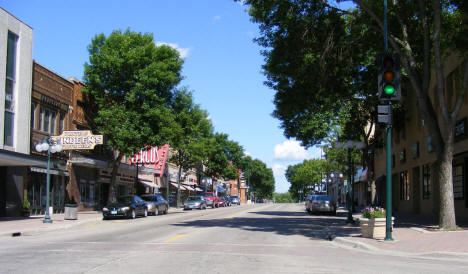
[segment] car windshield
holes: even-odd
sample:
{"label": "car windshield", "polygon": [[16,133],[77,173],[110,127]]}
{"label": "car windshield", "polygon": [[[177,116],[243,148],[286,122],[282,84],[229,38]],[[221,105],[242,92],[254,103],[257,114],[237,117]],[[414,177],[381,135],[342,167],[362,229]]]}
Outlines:
{"label": "car windshield", "polygon": [[313,195],[312,200],[319,201],[331,201],[331,198],[327,196],[324,196],[320,195],[318,196],[314,196]]}
{"label": "car windshield", "polygon": [[231,196],[231,198],[236,199],[238,199],[238,196]]}
{"label": "car windshield", "polygon": [[144,199],[142,200],[149,201],[156,201],[156,197],[154,196],[144,196],[140,198]]}
{"label": "car windshield", "polygon": [[126,196],[124,197],[118,197],[117,200],[118,203],[127,204],[131,203],[133,202],[133,198],[130,196]]}
{"label": "car windshield", "polygon": [[197,201],[201,200],[201,197],[199,196],[189,196],[187,199],[187,201]]}

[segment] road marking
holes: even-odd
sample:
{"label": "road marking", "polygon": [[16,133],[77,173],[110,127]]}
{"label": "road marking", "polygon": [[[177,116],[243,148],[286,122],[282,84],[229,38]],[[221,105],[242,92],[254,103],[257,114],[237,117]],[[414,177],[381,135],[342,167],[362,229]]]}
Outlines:
{"label": "road marking", "polygon": [[171,242],[175,240],[179,239],[187,235],[185,234],[181,234],[176,236],[175,236],[169,239],[164,241],[166,243]]}

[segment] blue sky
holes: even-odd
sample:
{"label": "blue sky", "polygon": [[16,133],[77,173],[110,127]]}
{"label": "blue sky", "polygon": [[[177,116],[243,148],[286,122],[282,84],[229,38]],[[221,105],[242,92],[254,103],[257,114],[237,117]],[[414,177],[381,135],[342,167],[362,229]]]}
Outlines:
{"label": "blue sky", "polygon": [[318,149],[303,150],[296,141],[286,139],[279,127],[280,122],[272,117],[274,91],[262,85],[266,78],[262,73],[261,67],[264,61],[260,53],[262,49],[252,41],[258,34],[258,26],[251,22],[245,8],[232,0],[205,0],[201,1],[183,0],[134,0],[130,1],[118,0],[76,0],[72,1],[56,0],[0,0],[0,6],[34,29],[33,57],[36,61],[66,78],[72,77],[83,79],[83,64],[88,61],[87,47],[96,34],[103,33],[108,35],[112,30],[129,28],[133,31],[153,33],[155,42],[172,44],[186,58],[182,73],[185,78],[181,85],[189,87],[194,93],[195,101],[208,111],[217,132],[227,133],[231,140],[237,141],[250,156],[261,160],[274,170],[276,185],[275,192],[287,192],[289,184],[284,177],[284,170],[288,165],[298,163],[305,159],[321,157]]}

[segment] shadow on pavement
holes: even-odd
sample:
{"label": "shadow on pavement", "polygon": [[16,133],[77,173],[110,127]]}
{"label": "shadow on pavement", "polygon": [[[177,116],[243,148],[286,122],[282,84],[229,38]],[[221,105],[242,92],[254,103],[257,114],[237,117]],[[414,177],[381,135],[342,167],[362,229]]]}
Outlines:
{"label": "shadow on pavement", "polygon": [[[360,233],[360,228],[357,226],[350,226],[345,224],[345,214],[341,213],[337,216],[326,216],[318,217],[310,216],[305,212],[265,211],[267,212],[251,212],[252,217],[239,217],[219,219],[190,221],[174,224],[175,226],[196,227],[202,228],[205,227],[223,227],[240,229],[249,231],[273,232],[282,235],[300,235],[314,239],[325,240],[330,240],[335,237],[351,237]],[[259,215],[265,215],[271,217],[256,217]]]}

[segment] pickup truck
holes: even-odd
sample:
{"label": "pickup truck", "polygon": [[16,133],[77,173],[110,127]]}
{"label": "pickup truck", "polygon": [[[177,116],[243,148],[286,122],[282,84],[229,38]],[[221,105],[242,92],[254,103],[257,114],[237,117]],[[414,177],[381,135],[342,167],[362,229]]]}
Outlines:
{"label": "pickup truck", "polygon": [[205,200],[207,204],[207,206],[211,206],[213,208],[218,208],[219,206],[219,198],[212,192],[207,192],[203,194]]}

